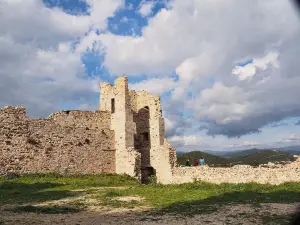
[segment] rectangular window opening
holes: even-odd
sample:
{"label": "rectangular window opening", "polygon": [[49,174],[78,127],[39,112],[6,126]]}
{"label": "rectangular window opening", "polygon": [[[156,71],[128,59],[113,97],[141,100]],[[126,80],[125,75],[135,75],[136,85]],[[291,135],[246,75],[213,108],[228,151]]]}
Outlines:
{"label": "rectangular window opening", "polygon": [[146,142],[148,142],[150,138],[149,137],[149,133],[148,132],[144,132],[143,134],[142,132],[142,140]]}
{"label": "rectangular window opening", "polygon": [[114,113],[115,111],[115,100],[113,97],[111,100],[111,113]]}

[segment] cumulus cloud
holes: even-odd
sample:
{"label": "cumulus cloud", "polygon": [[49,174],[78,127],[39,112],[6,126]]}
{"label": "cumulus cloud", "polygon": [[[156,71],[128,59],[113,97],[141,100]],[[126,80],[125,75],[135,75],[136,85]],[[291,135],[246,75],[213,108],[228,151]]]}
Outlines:
{"label": "cumulus cloud", "polygon": [[300,111],[300,107],[296,102],[300,95],[300,94],[295,85],[300,82],[299,77],[287,79],[284,77],[276,77],[263,84],[255,86],[250,85],[242,88],[238,86],[225,86],[222,84],[215,85],[211,88],[204,90],[200,96],[195,102],[194,113],[208,123],[208,133],[212,135],[215,134],[224,134],[228,136],[238,136],[254,132],[260,132],[260,128],[267,124],[282,120],[289,117],[298,116]]}
{"label": "cumulus cloud", "polygon": [[177,143],[177,145],[193,146],[198,145],[204,142],[202,141],[201,141],[199,137],[191,135],[192,136],[173,136],[170,138],[170,142],[171,141],[175,143]]}
{"label": "cumulus cloud", "polygon": [[292,134],[284,138],[284,141],[289,142],[299,141],[298,142],[300,141],[300,135],[298,134]]}
{"label": "cumulus cloud", "polygon": [[232,70],[232,74],[237,75],[241,81],[242,80],[248,79],[255,75],[257,71],[257,69],[265,70],[267,69],[269,64],[273,65],[275,67],[279,67],[277,59],[279,54],[277,53],[279,52],[269,52],[268,54],[263,57],[259,58],[254,58],[252,62],[244,66],[237,66]]}
{"label": "cumulus cloud", "polygon": [[125,1],[123,0],[84,0],[90,5],[89,12],[90,14],[89,19],[90,23],[94,29],[102,29],[107,28],[107,18],[113,15],[115,11],[125,6]]}
{"label": "cumulus cloud", "polygon": [[1,0],[0,5],[1,12],[0,29],[0,107],[7,105],[21,105],[26,107],[30,116],[44,116],[60,108],[60,105],[68,103],[75,105],[86,104],[90,104],[95,95],[98,86],[99,78],[88,77],[85,73],[85,68],[81,60],[81,51],[73,51],[72,45],[77,38],[82,36],[91,28],[105,30],[107,22],[107,17],[112,16],[117,9],[122,6],[122,0],[103,0],[99,1],[89,0],[87,2],[90,6],[89,11],[89,15],[83,15],[73,16],[66,13],[61,9],[57,8],[47,8],[41,0],[30,0],[26,1],[16,0]]}
{"label": "cumulus cloud", "polygon": [[[193,111],[195,121],[200,121],[207,124],[209,135],[216,135],[220,134],[233,137],[255,132],[260,132],[261,128],[267,124],[293,116],[300,116],[300,107],[296,102],[300,94],[299,89],[296,84],[300,83],[298,72],[300,68],[295,56],[300,52],[298,45],[300,38],[300,28],[299,19],[290,2],[278,0],[274,1],[220,1],[175,0],[170,2],[167,9],[163,9],[148,21],[148,26],[144,27],[141,36],[124,37],[108,33],[98,36],[106,55],[103,65],[112,73],[118,74],[123,73],[133,76],[145,75],[166,77],[176,71],[179,79],[170,99],[177,104],[181,103],[181,109],[186,111],[187,107]],[[236,64],[250,59],[253,61],[244,67]],[[193,93],[193,99],[189,101],[188,92]]]}
{"label": "cumulus cloud", "polygon": [[155,2],[153,1],[142,1],[141,3],[138,11],[141,16],[146,17],[152,14],[152,10],[155,5]]}
{"label": "cumulus cloud", "polygon": [[129,85],[130,89],[137,90],[135,91],[140,91],[144,90],[150,93],[157,94],[161,95],[162,94],[171,90],[177,86],[176,80],[175,82],[173,78],[152,78],[154,79],[143,80],[145,81],[134,83],[130,83]]}
{"label": "cumulus cloud", "polygon": [[55,49],[44,50],[37,48],[33,45],[23,45],[17,43],[9,37],[0,37],[0,62],[1,66],[0,73],[1,80],[0,85],[1,94],[0,95],[0,106],[11,105],[23,105],[28,109],[29,115],[36,116],[44,116],[53,111],[58,109],[60,105],[67,101],[89,101],[93,96],[93,84],[97,80],[84,79],[84,66],[80,59],[80,55],[71,53],[68,48],[68,44],[61,44]]}
{"label": "cumulus cloud", "polygon": [[[224,69],[224,65],[231,66],[232,61],[249,55],[254,56],[266,50],[267,46],[278,40],[284,40],[293,35],[298,26],[296,16],[291,11],[289,3],[283,2],[278,0],[275,2],[265,1],[262,3],[256,0],[246,3],[238,1],[232,1],[228,2],[220,1],[201,1],[189,0],[185,1],[175,0],[170,3],[169,9],[163,9],[148,21],[148,25],[142,31],[142,36],[138,37],[125,37],[109,34],[105,34],[101,36],[103,43],[106,48],[106,52],[107,56],[104,63],[113,73],[120,73],[121,70],[126,74],[134,75],[142,73],[153,74],[163,74],[174,71],[177,67],[181,66],[181,70],[190,68],[189,74],[194,72],[193,78],[198,75],[198,68],[194,64],[204,68],[203,73],[211,75],[213,69],[217,72]],[[185,62],[188,66],[180,65]]]}
{"label": "cumulus cloud", "polygon": [[65,13],[61,10],[57,8],[50,9],[46,7],[41,0],[30,0],[26,1],[16,0],[12,1],[8,0],[2,0],[0,3],[1,12],[0,29],[0,36],[7,35],[13,37],[16,42],[25,44],[26,43],[33,43],[36,45],[43,47],[56,44],[60,41],[64,41],[75,38],[85,32],[88,28],[90,24],[88,16],[76,16],[76,23],[73,23],[73,16]]}

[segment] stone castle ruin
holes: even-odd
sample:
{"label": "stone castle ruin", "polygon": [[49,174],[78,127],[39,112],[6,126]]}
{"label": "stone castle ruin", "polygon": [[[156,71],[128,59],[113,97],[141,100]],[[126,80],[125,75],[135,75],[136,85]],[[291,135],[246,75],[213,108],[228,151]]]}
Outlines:
{"label": "stone castle ruin", "polygon": [[27,118],[24,107],[7,107],[0,109],[0,174],[5,174],[10,172],[19,173],[45,173],[49,172],[64,173],[76,173],[80,174],[91,173],[108,173],[127,174],[137,178],[143,183],[147,183],[152,175],[156,176],[157,181],[161,183],[171,183],[176,161],[176,151],[165,138],[165,130],[160,101],[160,97],[143,91],[138,93],[128,89],[128,80],[126,76],[121,76],[115,80],[114,86],[106,82],[100,83],[100,109],[94,112],[74,110],[66,111],[66,110],[51,114],[48,118],[36,119]]}
{"label": "stone castle ruin", "polygon": [[47,118],[32,119],[27,117],[24,107],[5,107],[0,110],[0,175],[11,173],[46,173],[53,172],[63,174],[81,174],[108,173],[127,174],[137,178],[143,183],[148,183],[152,175],[156,176],[157,181],[164,184],[193,182],[195,179],[215,183],[225,182],[227,183],[252,182],[278,184],[291,181],[300,182],[300,157],[294,162],[276,167],[264,166],[257,168],[240,165],[229,168],[215,168],[207,166],[191,167],[176,167],[176,151],[168,142],[165,137],[165,130],[160,101],[160,97],[143,91],[137,92],[128,89],[128,81],[126,77],[122,76],[115,80],[114,85],[104,82],[100,84],[100,110],[95,111],[65,110],[52,114]]}

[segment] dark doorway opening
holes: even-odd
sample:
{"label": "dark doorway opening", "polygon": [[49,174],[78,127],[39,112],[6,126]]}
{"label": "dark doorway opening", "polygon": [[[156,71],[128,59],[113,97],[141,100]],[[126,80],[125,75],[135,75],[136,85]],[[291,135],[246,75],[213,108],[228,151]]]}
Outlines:
{"label": "dark doorway opening", "polygon": [[149,166],[150,167],[142,167],[141,170],[141,183],[144,184],[149,184],[151,180],[151,177],[154,177],[156,174],[155,169],[153,167]]}
{"label": "dark doorway opening", "polygon": [[146,184],[148,184],[151,180],[151,176],[155,175],[155,171],[153,167],[151,165],[150,153],[151,145],[150,126],[149,121],[150,117],[149,108],[148,106],[144,106],[144,107],[133,113],[133,119],[136,124],[136,133],[134,136],[134,146],[141,154],[141,165],[140,169],[141,175],[141,183]]}

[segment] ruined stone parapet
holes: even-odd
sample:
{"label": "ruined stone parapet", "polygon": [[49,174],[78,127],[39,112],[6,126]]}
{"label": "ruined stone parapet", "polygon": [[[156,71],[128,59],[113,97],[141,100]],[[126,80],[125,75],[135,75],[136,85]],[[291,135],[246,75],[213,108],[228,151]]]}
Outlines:
{"label": "ruined stone parapet", "polygon": [[277,185],[286,182],[300,182],[300,167],[294,162],[292,163],[278,167],[268,167],[264,166],[258,167],[252,167],[248,165],[238,165],[228,168],[222,168],[218,167],[216,168],[207,166],[187,167],[177,167],[174,174],[173,178],[173,182],[178,184],[183,183],[192,182],[196,180],[201,181],[220,184],[221,183],[247,183],[252,182],[264,184],[273,184]]}
{"label": "ruined stone parapet", "polygon": [[48,118],[53,120],[54,122],[63,126],[69,126],[82,127],[90,129],[110,129],[111,118],[111,114],[109,112],[105,111],[93,111],[73,110],[64,110],[51,114]]}
{"label": "ruined stone parapet", "polygon": [[21,107],[5,107],[0,110],[0,175],[11,172],[16,173],[46,173],[50,172],[65,173],[115,173],[115,165],[114,132],[109,129],[110,121],[110,116],[107,112],[74,111],[61,111],[53,114],[46,118],[27,118],[25,108]]}
{"label": "ruined stone parapet", "polygon": [[6,106],[2,108],[0,108],[0,118],[7,118],[9,117],[14,118],[25,119],[26,117],[26,109],[24,107],[18,106]]}

